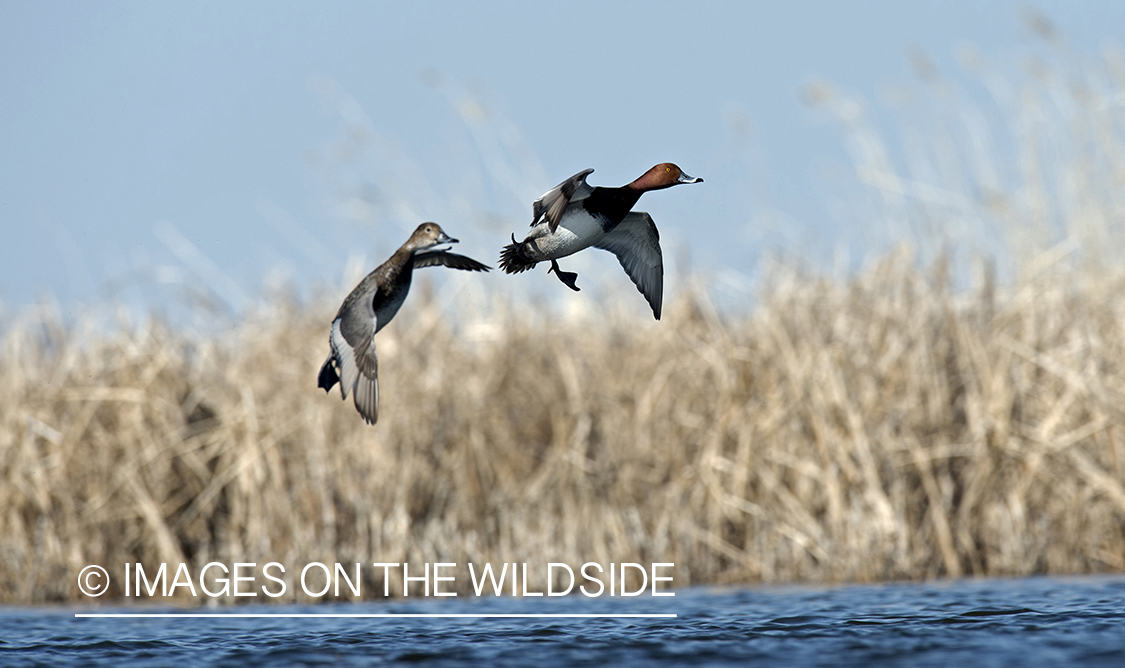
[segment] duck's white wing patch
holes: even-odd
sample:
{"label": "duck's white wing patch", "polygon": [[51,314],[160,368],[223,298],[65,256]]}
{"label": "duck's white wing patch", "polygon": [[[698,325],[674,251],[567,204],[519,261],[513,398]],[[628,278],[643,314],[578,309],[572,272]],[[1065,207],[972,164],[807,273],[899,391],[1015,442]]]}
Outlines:
{"label": "duck's white wing patch", "polygon": [[573,201],[584,199],[590,195],[592,189],[586,182],[587,176],[594,171],[592,168],[581,171],[547,192],[533,203],[533,215],[532,228],[544,219],[548,222],[551,233],[555,231],[568,205]]}
{"label": "duck's white wing patch", "polygon": [[625,271],[651,306],[656,320],[660,319],[662,307],[663,275],[662,253],[660,248],[658,231],[650,215],[645,212],[629,212],[620,224],[593,245],[597,247],[614,253]]}
{"label": "duck's white wing patch", "polygon": [[371,298],[367,297],[356,302],[333,322],[330,339],[332,348],[338,362],[342,396],[346,399],[350,390],[354,393],[353,400],[357,409],[366,422],[373,425],[377,419],[378,395],[378,363],[374,339],[377,328],[377,318],[374,312]]}

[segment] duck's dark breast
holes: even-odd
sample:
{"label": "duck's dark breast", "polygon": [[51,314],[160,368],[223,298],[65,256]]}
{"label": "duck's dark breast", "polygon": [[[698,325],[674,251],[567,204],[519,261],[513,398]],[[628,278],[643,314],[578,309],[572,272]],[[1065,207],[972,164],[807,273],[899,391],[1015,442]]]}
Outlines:
{"label": "duck's dark breast", "polygon": [[606,233],[616,227],[637,202],[642,193],[629,188],[613,188],[595,187],[589,197],[582,200],[582,205],[590,215],[599,221]]}
{"label": "duck's dark breast", "polygon": [[409,264],[380,284],[390,286],[387,290],[379,289],[373,299],[373,308],[376,315],[377,327],[376,332],[390,322],[404,302],[409,292],[412,279],[413,266]]}

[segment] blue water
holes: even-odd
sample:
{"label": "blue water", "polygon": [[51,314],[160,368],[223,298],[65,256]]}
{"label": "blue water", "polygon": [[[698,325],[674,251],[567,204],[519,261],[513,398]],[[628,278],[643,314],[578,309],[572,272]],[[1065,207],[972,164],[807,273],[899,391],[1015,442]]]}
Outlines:
{"label": "blue water", "polygon": [[218,612],[307,613],[676,613],[676,619],[449,619],[442,618],[358,619],[101,619],[75,618],[75,612],[154,612],[158,609],[0,609],[0,666],[363,666],[393,663],[426,666],[608,665],[915,666],[1125,666],[1125,576],[971,581],[937,584],[679,591],[674,598],[598,599],[464,599],[402,603],[225,608]]}

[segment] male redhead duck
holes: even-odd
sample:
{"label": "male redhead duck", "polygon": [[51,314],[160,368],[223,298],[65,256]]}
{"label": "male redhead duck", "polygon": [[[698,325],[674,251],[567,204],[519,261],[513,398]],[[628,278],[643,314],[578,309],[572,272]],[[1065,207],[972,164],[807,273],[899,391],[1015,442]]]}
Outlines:
{"label": "male redhead duck", "polygon": [[662,303],[663,269],[658,231],[649,213],[630,211],[643,193],[682,184],[699,183],[704,179],[689,176],[673,163],[660,163],[624,187],[590,187],[585,180],[594,169],[583,170],[547,192],[533,203],[532,229],[522,243],[515,240],[501,251],[500,267],[510,275],[531,269],[540,261],[551,261],[551,269],[565,285],[576,291],[576,273],[561,271],[556,260],[592,246],[614,253],[624,269],[651,306],[656,320],[660,319]]}
{"label": "male redhead duck", "polygon": [[328,392],[339,381],[342,397],[346,401],[349,392],[353,393],[356,408],[367,424],[376,424],[378,413],[377,357],[373,336],[391,321],[405,300],[410,289],[413,269],[439,265],[470,271],[488,271],[489,267],[468,257],[451,253],[435,246],[459,242],[446,235],[439,225],[428,221],[420,225],[406,242],[386,261],[365,277],[351,292],[344,301],[331,325],[330,352],[319,373],[318,386]]}

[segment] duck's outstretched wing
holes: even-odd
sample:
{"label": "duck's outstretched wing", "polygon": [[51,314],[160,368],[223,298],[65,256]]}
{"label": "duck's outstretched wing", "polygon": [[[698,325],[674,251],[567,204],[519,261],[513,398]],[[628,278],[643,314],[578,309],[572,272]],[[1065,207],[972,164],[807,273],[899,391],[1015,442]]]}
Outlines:
{"label": "duck's outstretched wing", "polygon": [[650,215],[645,212],[630,212],[614,229],[597,242],[594,246],[614,253],[625,271],[649,303],[657,320],[661,318],[663,282],[663,273],[662,254],[659,242],[659,233]]}
{"label": "duck's outstretched wing", "polygon": [[419,268],[439,265],[461,270],[474,271],[489,271],[490,267],[468,257],[441,250],[432,250],[416,253],[413,257],[413,268]]}
{"label": "duck's outstretched wing", "polygon": [[331,328],[330,343],[336,369],[340,380],[342,396],[346,401],[349,391],[354,392],[353,400],[357,410],[368,424],[375,424],[378,416],[378,361],[373,338],[377,329],[377,318],[373,305],[375,289],[366,294],[362,295],[339,313]]}
{"label": "duck's outstretched wing", "polygon": [[576,174],[548,191],[533,203],[533,219],[531,225],[533,227],[544,219],[548,222],[552,234],[557,228],[564,212],[571,202],[583,199],[590,195],[592,189],[586,182],[586,177],[595,170],[587,169]]}

